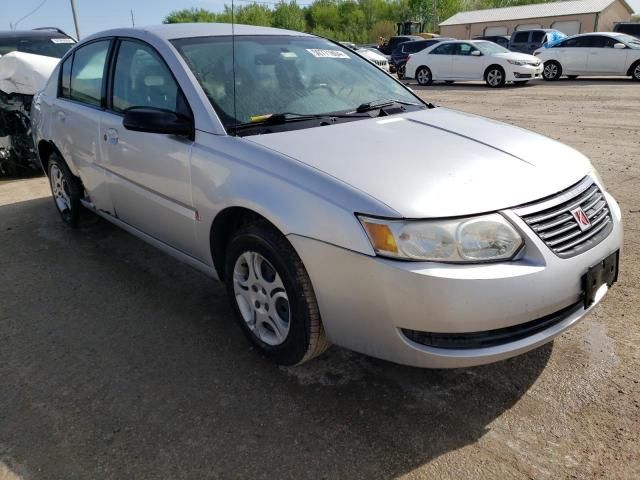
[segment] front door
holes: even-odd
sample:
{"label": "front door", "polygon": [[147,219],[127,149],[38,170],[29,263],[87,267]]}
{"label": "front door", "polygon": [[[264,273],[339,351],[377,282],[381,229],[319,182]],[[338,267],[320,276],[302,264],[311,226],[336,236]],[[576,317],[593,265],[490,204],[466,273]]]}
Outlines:
{"label": "front door", "polygon": [[100,128],[105,158],[105,168],[109,174],[111,194],[116,217],[139,230],[187,254],[194,254],[194,226],[196,215],[191,198],[190,161],[193,142],[186,137],[126,130],[123,126],[124,111],[129,108],[138,107],[156,108],[190,115],[189,108],[179,87],[168,67],[153,47],[138,40],[120,40],[114,64],[112,94],[108,103],[109,107],[103,115]]}
{"label": "front door", "polygon": [[439,79],[443,80],[452,78],[452,63],[456,47],[456,43],[447,43],[436,47],[430,52],[426,63],[431,70],[433,79]]}
{"label": "front door", "polygon": [[477,51],[480,53],[476,47],[469,43],[460,43],[456,45],[456,53],[453,58],[452,67],[453,77],[457,79],[481,79],[483,74],[484,59],[482,55],[473,55],[472,52]]}

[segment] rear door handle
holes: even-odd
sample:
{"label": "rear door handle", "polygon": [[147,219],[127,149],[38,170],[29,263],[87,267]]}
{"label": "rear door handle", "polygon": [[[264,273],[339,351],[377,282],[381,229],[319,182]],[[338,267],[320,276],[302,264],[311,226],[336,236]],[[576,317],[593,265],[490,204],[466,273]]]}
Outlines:
{"label": "rear door handle", "polygon": [[57,114],[58,120],[62,122],[64,122],[66,118],[66,114],[62,111],[58,111]]}

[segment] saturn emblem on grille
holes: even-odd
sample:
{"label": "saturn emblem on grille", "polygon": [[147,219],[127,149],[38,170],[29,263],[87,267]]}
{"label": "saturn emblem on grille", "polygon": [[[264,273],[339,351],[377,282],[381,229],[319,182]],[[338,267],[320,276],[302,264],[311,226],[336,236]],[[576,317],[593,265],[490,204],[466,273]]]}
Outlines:
{"label": "saturn emblem on grille", "polygon": [[582,232],[585,231],[592,227],[590,220],[580,206],[570,211],[571,215],[573,216]]}

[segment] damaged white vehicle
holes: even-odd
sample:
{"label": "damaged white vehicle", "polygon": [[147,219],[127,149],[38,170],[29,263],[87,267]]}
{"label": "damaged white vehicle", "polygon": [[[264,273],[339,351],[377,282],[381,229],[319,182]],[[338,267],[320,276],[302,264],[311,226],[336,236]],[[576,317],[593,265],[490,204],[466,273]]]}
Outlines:
{"label": "damaged white vehicle", "polygon": [[34,151],[29,118],[33,95],[43,87],[60,59],[75,43],[75,39],[56,29],[42,29],[44,30],[0,32],[0,176],[40,172],[40,166]]}

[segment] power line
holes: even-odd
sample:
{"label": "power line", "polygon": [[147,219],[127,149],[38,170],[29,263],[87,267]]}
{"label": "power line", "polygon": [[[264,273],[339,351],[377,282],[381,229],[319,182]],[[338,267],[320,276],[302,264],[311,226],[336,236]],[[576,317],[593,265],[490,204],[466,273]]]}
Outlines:
{"label": "power line", "polygon": [[12,24],[12,30],[15,30],[16,26],[21,22],[38,11],[48,0],[43,0],[40,4],[27,14],[19,19],[19,20]]}

